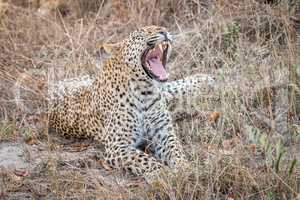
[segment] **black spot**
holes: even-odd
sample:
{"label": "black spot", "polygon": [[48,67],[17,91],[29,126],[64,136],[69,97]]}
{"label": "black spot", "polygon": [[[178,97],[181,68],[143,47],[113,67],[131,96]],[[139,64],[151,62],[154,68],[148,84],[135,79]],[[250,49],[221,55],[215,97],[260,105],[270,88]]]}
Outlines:
{"label": "black spot", "polygon": [[127,167],[127,170],[132,173],[132,168],[131,167]]}
{"label": "black spot", "polygon": [[161,99],[160,95],[159,98],[154,99],[153,102],[147,107],[143,109],[146,111],[152,107],[155,103]]}
{"label": "black spot", "polygon": [[162,148],[162,146],[160,145],[156,148],[156,152],[160,151]]}
{"label": "black spot", "polygon": [[154,130],[154,134],[155,134],[162,130],[168,123],[164,123],[166,124],[163,124],[159,127]]}
{"label": "black spot", "polygon": [[134,113],[129,112],[126,114],[128,114],[133,118],[134,118],[136,117],[132,114]]}
{"label": "black spot", "polygon": [[141,94],[146,96],[149,95],[153,94],[153,92],[151,91],[142,91]]}
{"label": "black spot", "polygon": [[112,159],[111,161],[111,165],[115,165],[115,159]]}
{"label": "black spot", "polygon": [[163,146],[165,146],[170,137],[172,137],[172,135],[164,135],[161,141]]}

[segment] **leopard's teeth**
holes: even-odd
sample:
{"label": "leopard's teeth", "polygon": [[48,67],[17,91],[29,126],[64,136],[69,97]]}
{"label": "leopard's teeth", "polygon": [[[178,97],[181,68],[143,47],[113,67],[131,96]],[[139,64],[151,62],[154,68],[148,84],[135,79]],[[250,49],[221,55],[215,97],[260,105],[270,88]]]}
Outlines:
{"label": "leopard's teeth", "polygon": [[168,46],[168,43],[164,43],[163,46],[164,50],[166,50]]}
{"label": "leopard's teeth", "polygon": [[164,50],[163,45],[162,44],[158,44],[158,46],[161,52],[165,51]]}

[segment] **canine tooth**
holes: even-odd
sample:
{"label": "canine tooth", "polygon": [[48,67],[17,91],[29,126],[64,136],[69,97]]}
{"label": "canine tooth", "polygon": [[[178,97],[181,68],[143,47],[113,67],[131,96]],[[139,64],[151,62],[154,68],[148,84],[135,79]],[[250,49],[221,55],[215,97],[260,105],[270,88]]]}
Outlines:
{"label": "canine tooth", "polygon": [[163,48],[162,44],[158,44],[158,46],[161,52],[163,52],[164,48]]}

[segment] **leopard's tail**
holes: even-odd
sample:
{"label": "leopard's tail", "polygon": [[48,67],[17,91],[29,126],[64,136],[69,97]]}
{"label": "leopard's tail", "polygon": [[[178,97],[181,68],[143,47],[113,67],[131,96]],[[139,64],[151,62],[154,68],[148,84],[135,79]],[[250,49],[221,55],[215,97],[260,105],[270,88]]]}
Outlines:
{"label": "leopard's tail", "polygon": [[47,82],[44,76],[31,74],[27,73],[20,73],[17,77],[17,78],[13,87],[14,101],[16,105],[17,109],[18,109],[24,114],[28,114],[32,115],[35,114],[43,114],[47,112]]}

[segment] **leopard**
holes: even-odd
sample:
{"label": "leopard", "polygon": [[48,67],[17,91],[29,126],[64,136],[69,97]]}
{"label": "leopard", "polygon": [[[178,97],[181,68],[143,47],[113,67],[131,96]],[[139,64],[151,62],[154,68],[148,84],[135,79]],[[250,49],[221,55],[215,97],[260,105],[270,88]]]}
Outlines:
{"label": "leopard", "polygon": [[121,41],[116,51],[101,67],[93,78],[86,78],[67,81],[49,89],[50,100],[49,111],[50,126],[63,135],[68,137],[91,138],[102,143],[104,147],[104,155],[105,161],[110,167],[123,170],[137,176],[142,176],[149,182],[159,175],[165,167],[175,171],[185,166],[188,162],[181,141],[177,135],[171,114],[168,108],[170,103],[179,96],[184,96],[188,93],[194,93],[200,88],[202,82],[210,78],[202,75],[195,75],[186,79],[168,82],[167,63],[171,54],[173,38],[166,28],[152,25],[144,27],[130,33],[128,37]]}

